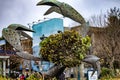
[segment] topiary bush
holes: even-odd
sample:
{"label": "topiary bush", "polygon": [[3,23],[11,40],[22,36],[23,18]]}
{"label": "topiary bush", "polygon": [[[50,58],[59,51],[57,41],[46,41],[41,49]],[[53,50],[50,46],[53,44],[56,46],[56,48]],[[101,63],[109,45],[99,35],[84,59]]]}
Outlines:
{"label": "topiary bush", "polygon": [[41,54],[43,59],[54,63],[55,64],[62,65],[66,67],[72,67],[76,66],[80,64],[82,59],[83,59],[86,54],[86,53],[89,48],[91,43],[90,42],[90,37],[86,36],[87,37],[82,37],[82,36],[77,33],[79,32],[73,31],[64,31],[66,32],[62,32],[57,34],[51,35],[43,40],[43,41],[40,42],[40,48],[41,46],[40,52],[40,56]]}

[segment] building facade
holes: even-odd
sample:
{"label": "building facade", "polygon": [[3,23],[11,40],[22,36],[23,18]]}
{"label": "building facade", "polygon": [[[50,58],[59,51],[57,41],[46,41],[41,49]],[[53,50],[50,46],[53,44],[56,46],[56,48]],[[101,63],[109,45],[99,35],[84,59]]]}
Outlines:
{"label": "building facade", "polygon": [[[34,33],[33,34],[33,55],[36,56],[40,56],[39,52],[40,54],[39,50],[40,52],[40,48],[39,44],[41,41],[40,37],[43,37],[44,34],[44,37],[48,37],[49,35],[57,33],[59,31],[64,31],[63,22],[63,20],[58,18],[55,18],[48,20],[38,23],[39,24],[34,24],[32,27],[32,29],[36,32]],[[52,65],[48,62],[43,61],[43,62],[38,63],[41,64],[42,70],[44,71],[48,70],[48,68]],[[39,71],[39,68],[37,67],[38,65],[37,66],[33,64],[34,70]]]}

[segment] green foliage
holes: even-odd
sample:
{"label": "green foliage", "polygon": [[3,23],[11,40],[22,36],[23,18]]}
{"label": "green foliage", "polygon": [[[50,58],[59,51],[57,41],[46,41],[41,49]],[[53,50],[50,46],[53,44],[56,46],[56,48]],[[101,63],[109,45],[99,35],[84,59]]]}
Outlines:
{"label": "green foliage", "polygon": [[42,75],[41,75],[38,73],[33,73],[35,74],[31,74],[26,80],[42,80]]}
{"label": "green foliage", "polygon": [[47,38],[42,41],[41,40],[40,47],[41,45],[40,54],[42,55],[43,59],[50,61],[56,64],[61,64],[67,67],[72,67],[80,64],[82,59],[84,58],[85,54],[88,49],[90,45],[90,38],[87,36],[82,38],[76,31],[65,31],[63,34],[62,32],[57,34],[51,35]]}
{"label": "green foliage", "polygon": [[113,77],[113,75],[111,69],[107,68],[105,68],[103,67],[101,72],[101,76],[104,77],[110,77],[108,78]]}
{"label": "green foliage", "polygon": [[0,76],[0,80],[12,80],[9,78],[7,78],[1,75]]}

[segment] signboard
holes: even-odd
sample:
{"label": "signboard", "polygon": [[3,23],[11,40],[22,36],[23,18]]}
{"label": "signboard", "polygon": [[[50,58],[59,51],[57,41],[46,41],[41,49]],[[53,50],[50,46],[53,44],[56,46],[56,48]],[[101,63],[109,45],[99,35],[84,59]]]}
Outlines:
{"label": "signboard", "polygon": [[94,76],[91,76],[93,72],[93,70],[89,70],[88,73],[88,80],[98,80],[98,78],[97,71],[94,71],[96,72],[92,75]]}
{"label": "signboard", "polygon": [[0,55],[4,54],[2,55],[7,54],[11,54],[9,55],[13,54],[17,54],[16,53],[15,51],[5,50],[0,49]]}

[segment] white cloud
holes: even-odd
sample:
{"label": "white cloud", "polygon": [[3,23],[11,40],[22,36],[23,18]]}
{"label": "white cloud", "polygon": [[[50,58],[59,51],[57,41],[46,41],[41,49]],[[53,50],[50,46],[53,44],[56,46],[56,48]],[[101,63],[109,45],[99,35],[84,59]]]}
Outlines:
{"label": "white cloud", "polygon": [[[0,17],[0,32],[1,32],[3,27],[7,27],[8,25],[13,23],[17,23],[21,24],[26,25],[29,23],[33,23],[31,22],[36,21],[40,19],[43,19],[44,17],[43,15],[45,11],[50,7],[48,6],[36,6],[36,4],[40,1],[38,0],[3,0],[5,1],[0,0],[0,12],[1,10]],[[115,6],[118,7],[120,7],[120,0],[59,0],[60,2],[64,2],[69,4],[77,10],[86,20],[95,14],[99,14],[102,10],[103,13],[106,12],[107,9],[112,8]],[[73,24],[77,24],[75,22],[70,19],[66,18],[64,20],[64,24],[67,26],[69,26]],[[54,14],[49,14],[51,15],[45,16],[50,18],[54,17],[55,14],[56,16],[57,17],[62,17],[62,15],[60,15],[56,13]],[[0,35],[1,37],[1,33]]]}

